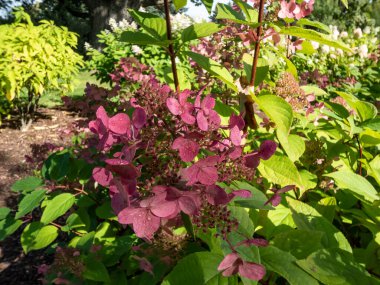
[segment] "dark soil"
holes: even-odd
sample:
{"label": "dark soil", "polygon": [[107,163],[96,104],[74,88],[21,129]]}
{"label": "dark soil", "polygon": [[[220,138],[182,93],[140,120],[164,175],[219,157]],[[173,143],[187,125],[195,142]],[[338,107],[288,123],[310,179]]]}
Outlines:
{"label": "dark soil", "polygon": [[[41,108],[36,117],[36,120],[28,130],[24,132],[20,131],[17,120],[9,121],[4,121],[0,128],[0,207],[8,207],[13,210],[17,210],[17,204],[18,200],[17,193],[11,191],[11,185],[19,179],[33,174],[34,171],[39,168],[44,159],[48,156],[50,152],[59,148],[70,144],[71,138],[70,131],[74,122],[81,120],[76,114],[62,109],[47,109]],[[24,227],[22,225],[15,234],[0,243],[0,284],[5,285],[11,284],[20,285],[25,284],[30,285],[41,284],[37,271],[38,265],[52,262],[52,256],[47,254],[43,251],[35,251],[25,255],[22,250],[20,242],[20,236]]]}

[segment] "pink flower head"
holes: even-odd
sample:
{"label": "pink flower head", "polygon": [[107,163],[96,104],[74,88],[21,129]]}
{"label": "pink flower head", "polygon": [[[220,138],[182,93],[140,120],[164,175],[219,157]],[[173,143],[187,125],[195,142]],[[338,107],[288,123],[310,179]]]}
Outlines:
{"label": "pink flower head", "polygon": [[186,90],[178,94],[178,100],[174,98],[168,98],[166,102],[166,104],[170,112],[174,115],[179,115],[184,122],[191,125],[195,123],[195,118],[192,114],[193,109],[194,111],[194,105],[189,102],[187,102],[187,98],[190,96],[191,92],[190,90]]}
{"label": "pink flower head", "polygon": [[291,0],[288,2],[285,0],[281,0],[281,4],[280,2],[281,8],[278,14],[278,17],[281,18],[285,19],[286,18],[294,18],[296,13],[297,14],[300,13],[300,9],[299,5],[296,4],[295,0]]}
{"label": "pink flower head", "polygon": [[257,168],[260,162],[260,159],[267,160],[274,154],[277,148],[277,144],[273,141],[269,140],[265,140],[260,146],[259,150],[246,155],[245,156],[245,165],[250,168]]}
{"label": "pink flower head", "polygon": [[215,106],[215,99],[211,97],[211,95],[206,96],[202,101],[200,95],[197,95],[194,105],[197,110],[197,115],[196,119],[198,124],[198,127],[203,131],[207,131],[209,128],[216,129],[220,126],[221,122],[221,119],[218,113],[214,110],[213,109]]}
{"label": "pink flower head", "polygon": [[179,137],[174,140],[172,147],[174,149],[179,150],[179,154],[181,159],[185,162],[189,162],[193,160],[197,155],[199,151],[200,148],[198,144],[194,141],[193,140],[181,137]]}
{"label": "pink flower head", "polygon": [[183,177],[188,181],[186,185],[193,185],[198,182],[204,185],[212,185],[216,183],[218,179],[218,172],[215,166],[219,161],[219,156],[210,156],[206,158],[198,161],[191,166],[183,170],[182,173]]}
{"label": "pink flower head", "polygon": [[236,252],[233,252],[224,257],[218,268],[219,271],[223,271],[222,274],[223,276],[228,277],[239,273],[240,276],[253,280],[261,280],[265,276],[266,272],[265,267],[259,264],[242,260]]}
{"label": "pink flower head", "polygon": [[311,14],[313,10],[314,7],[313,6],[315,1],[314,0],[310,0],[307,2],[305,1],[301,4],[300,11],[301,9],[300,13],[295,17],[298,19],[305,17]]}
{"label": "pink flower head", "polygon": [[279,205],[281,202],[281,196],[280,194],[288,192],[295,189],[297,187],[294,185],[289,185],[279,189],[269,189],[275,194],[263,205],[266,205],[270,203],[275,207]]}

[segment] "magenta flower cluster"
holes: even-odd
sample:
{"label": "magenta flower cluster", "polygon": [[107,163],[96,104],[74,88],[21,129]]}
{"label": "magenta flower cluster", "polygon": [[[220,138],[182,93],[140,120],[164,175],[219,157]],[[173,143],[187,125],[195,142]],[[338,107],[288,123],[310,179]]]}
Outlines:
{"label": "magenta flower cluster", "polygon": [[[230,191],[217,185],[218,182],[229,181],[222,171],[238,164],[242,168],[254,171],[262,159],[267,160],[275,153],[277,145],[272,141],[264,141],[258,150],[246,154],[243,150],[245,145],[244,121],[240,115],[232,114],[227,125],[222,125],[220,116],[215,110],[216,101],[211,94],[207,96],[187,90],[180,92],[171,91],[167,86],[162,85],[152,76],[124,76],[126,80],[140,85],[133,98],[130,98],[129,107],[125,112],[109,116],[102,106],[96,111],[96,119],[89,123],[89,128],[98,138],[97,147],[105,156],[100,165],[93,169],[93,178],[98,184],[109,189],[112,207],[121,224],[130,225],[138,237],[151,240],[160,228],[175,224],[181,223],[181,212],[191,217],[197,217],[206,203],[216,207],[227,204],[236,196],[247,198],[251,197],[251,191],[243,189]],[[237,258],[233,263],[233,272],[237,271],[249,277],[244,270],[253,270],[251,265]],[[122,73],[128,73],[128,65],[124,65]]]}

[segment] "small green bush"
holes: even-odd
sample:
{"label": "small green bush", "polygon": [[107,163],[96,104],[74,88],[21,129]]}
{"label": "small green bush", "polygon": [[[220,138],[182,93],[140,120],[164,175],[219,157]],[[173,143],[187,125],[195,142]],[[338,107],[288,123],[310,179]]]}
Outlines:
{"label": "small green bush", "polygon": [[83,64],[82,57],[74,51],[77,44],[77,35],[66,28],[55,26],[53,22],[42,20],[38,26],[33,24],[28,14],[21,9],[15,11],[15,22],[8,25],[0,25],[0,97],[6,97],[7,101],[12,101],[20,113],[23,128],[31,124],[33,114],[37,108],[40,97],[48,90],[57,90],[64,94],[72,88],[71,83],[72,78]]}

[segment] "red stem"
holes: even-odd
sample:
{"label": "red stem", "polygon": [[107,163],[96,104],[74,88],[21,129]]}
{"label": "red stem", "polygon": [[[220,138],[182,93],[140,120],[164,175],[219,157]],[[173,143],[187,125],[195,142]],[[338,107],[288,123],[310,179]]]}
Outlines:
{"label": "red stem", "polygon": [[[175,88],[177,92],[181,90],[180,89],[177,71],[175,59],[176,57],[174,50],[173,44],[171,42],[168,47],[169,51],[169,55],[170,57],[172,70]],[[170,42],[172,39],[171,26],[170,15],[169,2],[168,0],[164,0],[165,12],[166,20],[167,34],[167,38]]]}
{"label": "red stem", "polygon": [[260,49],[260,45],[262,29],[262,25],[264,12],[264,0],[260,0],[259,9],[258,23],[259,25],[257,28],[257,40],[255,44],[255,49],[251,75],[250,86],[254,86],[254,84],[256,76],[257,65]]}

